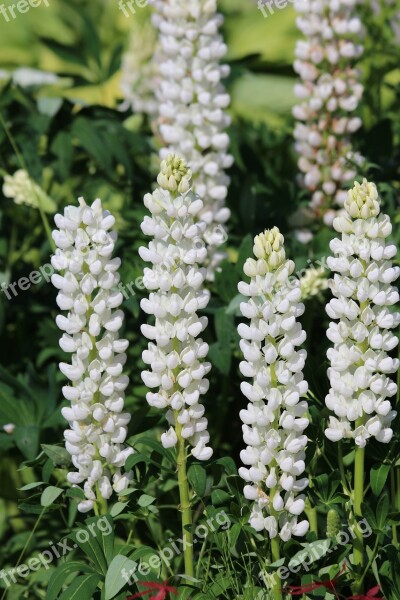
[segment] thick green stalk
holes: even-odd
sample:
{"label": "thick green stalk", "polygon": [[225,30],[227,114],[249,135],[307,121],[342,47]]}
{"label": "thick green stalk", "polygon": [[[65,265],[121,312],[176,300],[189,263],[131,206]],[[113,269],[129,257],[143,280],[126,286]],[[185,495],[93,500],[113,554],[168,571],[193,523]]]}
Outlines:
{"label": "thick green stalk", "polygon": [[[364,479],[365,457],[365,448],[357,447],[355,451],[354,474],[353,504],[354,518],[354,528],[353,532],[354,536],[353,543],[353,557],[354,565],[362,569],[364,562],[364,549],[363,536],[357,524],[357,517],[362,517],[362,511],[361,507],[364,497]],[[355,589],[359,594],[361,591],[362,581],[356,581]],[[357,422],[356,426],[360,426],[362,423]]]}
{"label": "thick green stalk", "polygon": [[[275,563],[280,560],[280,548],[279,535],[271,539],[271,555],[272,563]],[[272,592],[274,600],[282,600],[282,595],[281,582],[279,577],[276,572],[273,577],[272,582]],[[273,501],[277,488],[271,489],[270,500],[270,512],[271,516],[274,516],[278,523],[278,517],[272,505]]]}
{"label": "thick green stalk", "polygon": [[97,512],[95,508],[95,510],[98,514],[99,516],[106,515],[108,512],[108,506],[107,499],[104,498],[100,492],[100,491],[97,485],[96,488],[96,498],[95,507],[97,507]]}
{"label": "thick green stalk", "polygon": [[305,508],[304,511],[310,524],[310,531],[315,533],[318,537],[318,524],[317,511],[315,506],[311,506],[309,499],[307,499],[305,504]]}
{"label": "thick green stalk", "polygon": [[[362,517],[362,513],[361,506],[364,499],[364,485],[365,453],[365,447],[356,446],[355,451],[353,490],[353,536],[353,558],[355,567],[361,572],[364,564],[364,545],[363,536],[357,524],[357,517]],[[366,339],[358,345],[363,355],[368,351],[368,341]],[[362,592],[362,581],[361,574],[355,584],[355,591],[359,593]],[[360,315],[369,305],[368,300],[360,303]],[[356,428],[364,426],[364,417],[360,417],[355,424]],[[362,265],[365,273],[367,266],[365,261],[361,260]]]}
{"label": "thick green stalk", "polygon": [[186,445],[185,440],[182,436],[182,426],[175,417],[175,430],[178,438],[177,453],[177,464],[178,482],[180,498],[180,510],[182,517],[182,528],[184,555],[185,574],[189,577],[194,577],[193,542],[193,534],[192,530],[193,522],[192,512],[187,474],[186,455]]}

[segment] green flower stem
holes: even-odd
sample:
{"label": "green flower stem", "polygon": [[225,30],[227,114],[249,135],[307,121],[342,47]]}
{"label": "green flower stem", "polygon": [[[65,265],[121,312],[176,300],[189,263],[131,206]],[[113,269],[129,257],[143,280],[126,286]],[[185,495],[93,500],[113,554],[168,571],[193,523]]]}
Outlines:
{"label": "green flower stem", "polygon": [[[279,535],[271,539],[271,555],[272,563],[275,563],[280,560],[280,548]],[[279,578],[276,572],[273,578],[272,590],[273,600],[282,600],[282,596],[281,583]],[[276,488],[271,490],[270,499],[270,514],[275,517],[278,523],[278,517],[272,505],[273,499],[277,490]]]}
{"label": "green flower stem", "polygon": [[[280,560],[280,546],[279,537],[278,534],[275,538],[271,538],[271,552],[272,564]],[[282,600],[282,596],[281,583],[279,577],[275,576],[273,578],[272,591],[274,600]],[[279,523],[278,515],[277,514],[273,507],[273,500],[278,488],[271,489],[269,504],[269,511],[271,516],[275,517],[277,524]],[[270,368],[271,384],[274,387],[278,387],[278,382],[275,369],[275,365],[271,364]],[[275,414],[275,419],[272,425],[273,428],[277,429],[279,417]],[[276,348],[276,341],[270,336],[268,336],[268,342]]]}
{"label": "green flower stem", "polygon": [[100,492],[100,491],[97,485],[96,488],[96,501],[94,505],[95,509],[95,512],[97,512],[98,516],[102,516],[108,514],[108,506],[107,499],[104,498]]}
{"label": "green flower stem", "polygon": [[193,541],[193,533],[192,529],[193,523],[192,510],[190,500],[189,486],[187,477],[186,444],[185,440],[182,436],[182,426],[175,416],[175,430],[178,438],[177,453],[177,466],[178,480],[180,499],[180,510],[182,517],[182,529],[184,553],[184,558],[185,574],[189,577],[194,577]]}
{"label": "green flower stem", "polygon": [[305,508],[304,511],[310,524],[310,531],[314,532],[318,537],[318,526],[317,511],[315,506],[311,506],[309,499],[307,499],[305,504]]}
{"label": "green flower stem", "polygon": [[[357,517],[362,517],[362,511],[361,506],[364,500],[365,488],[364,474],[365,466],[365,447],[356,446],[355,451],[353,491],[353,530],[355,536],[353,540],[353,555],[354,565],[360,572],[364,565],[364,545],[363,536],[357,524]],[[354,584],[354,590],[358,593],[362,593],[362,578],[360,575]],[[363,355],[368,351],[368,341],[366,339],[358,345]],[[369,305],[369,301],[360,302],[360,315]],[[356,420],[355,427],[357,428],[364,425],[364,416]],[[367,266],[365,261],[361,260],[364,272],[365,273]]]}
{"label": "green flower stem", "polygon": [[[364,497],[364,479],[365,457],[365,448],[357,447],[355,451],[354,476],[353,504],[354,522],[354,527],[353,554],[354,565],[357,567],[362,568],[364,563],[364,549],[363,536],[357,525],[357,517],[362,517],[362,511],[361,507]],[[362,591],[362,579],[359,579],[356,583],[356,591],[361,594]],[[356,421],[356,427],[362,425],[362,418],[360,422]]]}

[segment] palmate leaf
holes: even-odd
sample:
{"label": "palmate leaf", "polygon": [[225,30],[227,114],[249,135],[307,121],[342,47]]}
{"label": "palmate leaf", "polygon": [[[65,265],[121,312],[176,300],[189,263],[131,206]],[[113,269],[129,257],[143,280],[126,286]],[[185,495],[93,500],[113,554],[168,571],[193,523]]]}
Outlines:
{"label": "palmate leaf", "polygon": [[84,564],[82,561],[71,561],[59,565],[50,578],[45,599],[46,600],[57,600],[62,589],[71,574],[82,572],[88,575],[94,575],[98,576],[89,565]]}
{"label": "palmate leaf", "polygon": [[391,465],[383,463],[382,464],[374,465],[370,472],[370,478],[371,488],[373,492],[376,496],[379,496],[383,489],[390,471]]}
{"label": "palmate leaf", "polygon": [[116,596],[119,592],[128,582],[122,577],[122,570],[124,570],[128,573],[138,565],[135,562],[126,556],[122,555],[116,555],[113,559],[108,569],[105,580],[105,600],[110,600]]}
{"label": "palmate leaf", "polygon": [[[97,538],[101,533],[97,527],[93,527],[96,533],[96,537],[92,534],[90,530],[86,528],[82,528],[78,531],[75,531],[68,536],[83,552],[91,561],[95,569],[100,575],[105,576],[107,569],[107,560],[102,547],[97,539]],[[80,541],[79,537],[82,530],[86,531],[88,539],[87,541]],[[101,517],[98,517],[89,522],[94,522]]]}
{"label": "palmate leaf", "polygon": [[59,598],[59,600],[81,600],[85,599],[89,600],[96,589],[101,578],[98,574],[88,574],[80,576],[73,580],[73,581],[66,591],[64,591]]}

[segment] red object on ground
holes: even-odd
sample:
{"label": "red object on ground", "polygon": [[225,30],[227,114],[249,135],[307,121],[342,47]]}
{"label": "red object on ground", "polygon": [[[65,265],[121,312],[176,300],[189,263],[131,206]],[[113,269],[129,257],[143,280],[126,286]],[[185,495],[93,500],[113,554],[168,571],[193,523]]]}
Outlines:
{"label": "red object on ground", "polygon": [[142,592],[137,593],[128,597],[127,600],[131,600],[142,597],[150,595],[154,591],[158,590],[155,596],[149,596],[149,600],[165,600],[167,597],[167,593],[177,594],[177,589],[171,586],[169,586],[167,581],[162,583],[150,582],[137,582],[142,586],[149,588]]}
{"label": "red object on ground", "polygon": [[378,585],[373,588],[371,588],[367,593],[366,591],[366,595],[358,595],[352,596],[347,600],[384,600],[384,598],[382,597],[377,597],[377,595],[380,591],[380,585]]}
{"label": "red object on ground", "polygon": [[[309,584],[302,586],[292,586],[290,585],[284,588],[282,591],[289,594],[293,596],[299,596],[303,594],[323,587],[332,591],[337,599],[340,600],[336,589],[335,584],[346,568],[346,563],[344,563],[343,567],[336,577],[332,580],[325,581],[321,582],[313,582]],[[372,596],[372,599],[368,597],[368,600],[374,600]],[[357,600],[361,600],[359,597]]]}

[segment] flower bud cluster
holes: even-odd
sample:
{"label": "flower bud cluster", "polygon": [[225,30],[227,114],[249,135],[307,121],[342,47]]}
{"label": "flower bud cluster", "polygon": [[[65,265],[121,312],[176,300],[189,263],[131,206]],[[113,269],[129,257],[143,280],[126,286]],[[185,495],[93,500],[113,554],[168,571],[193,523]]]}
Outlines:
{"label": "flower bud cluster", "polygon": [[300,279],[301,297],[302,300],[306,300],[319,295],[328,288],[328,282],[325,268],[322,266],[317,268],[311,267],[305,271]]}
{"label": "flower bud cluster", "polygon": [[141,330],[144,336],[151,341],[142,356],[144,362],[151,368],[142,372],[142,378],[146,386],[157,391],[147,393],[147,400],[150,406],[167,410],[167,418],[171,428],[161,436],[162,445],[167,448],[177,446],[179,436],[186,439],[192,447],[191,454],[199,460],[207,460],[213,455],[209,443],[208,423],[199,397],[208,391],[209,383],[206,377],[212,366],[204,360],[208,352],[208,344],[198,337],[207,325],[207,317],[198,317],[197,312],[207,306],[210,294],[202,288],[206,275],[206,269],[198,267],[206,260],[207,252],[202,237],[206,223],[198,219],[203,207],[203,201],[190,190],[190,171],[182,160],[170,154],[164,162],[158,180],[160,187],[144,197],[144,204],[152,215],[145,217],[141,227],[144,234],[153,237],[148,246],[138,249],[142,260],[152,263],[152,268],[144,268],[143,284],[151,294],[140,302],[144,312],[155,317],[155,324],[143,324]]}
{"label": "flower bud cluster", "polygon": [[12,198],[17,205],[25,205],[37,209],[41,208],[45,212],[51,213],[56,211],[56,206],[54,202],[38,184],[31,179],[27,171],[23,169],[19,169],[12,175],[5,174],[4,178],[3,193],[5,197]]}
{"label": "flower bud cluster", "polygon": [[338,441],[344,438],[353,438],[357,446],[364,447],[369,438],[374,437],[380,442],[389,443],[393,434],[390,424],[397,414],[392,409],[390,399],[397,393],[397,384],[389,377],[399,369],[399,359],[390,357],[389,353],[398,345],[398,338],[390,331],[400,323],[400,313],[390,310],[399,300],[398,289],[391,284],[399,277],[400,267],[391,265],[396,253],[396,245],[386,242],[392,231],[392,226],[388,216],[380,213],[379,196],[375,185],[364,180],[361,185],[356,183],[344,204],[346,215],[335,218],[334,227],[342,236],[331,241],[330,246],[334,256],[328,258],[328,266],[335,274],[329,285],[334,296],[325,309],[332,320],[326,335],[334,345],[328,350],[330,389],[325,403],[335,416],[331,416],[325,434],[331,441]]}
{"label": "flower bud cluster", "polygon": [[57,315],[56,322],[63,334],[60,340],[60,346],[65,352],[72,353],[72,363],[60,363],[60,370],[72,383],[63,387],[63,395],[72,404],[62,409],[63,416],[69,423],[70,428],[65,431],[66,448],[72,457],[72,462],[77,471],[68,473],[67,480],[74,485],[82,484],[86,499],[77,506],[82,513],[91,510],[99,496],[108,500],[113,490],[119,494],[128,487],[132,473],[121,473],[127,458],[134,450],[124,447],[130,415],[124,412],[124,391],[128,384],[128,377],[122,374],[126,360],[127,340],[120,339],[118,333],[122,325],[124,316],[121,310],[117,310],[124,300],[121,292],[113,290],[119,281],[118,269],[121,262],[119,258],[112,258],[117,234],[111,230],[115,222],[114,216],[103,210],[99,198],[89,207],[81,197],[78,207],[70,206],[66,207],[63,215],[58,214],[54,217],[57,228],[52,234],[57,247],[51,262],[57,273],[52,276],[52,283],[58,289],[57,302],[60,309],[68,312],[67,316]]}
{"label": "flower bud cluster", "polygon": [[302,374],[306,358],[306,351],[298,348],[306,340],[306,335],[297,319],[304,313],[304,305],[300,303],[301,292],[299,280],[288,281],[294,270],[294,263],[285,257],[283,236],[276,227],[256,237],[254,241],[254,254],[257,259],[249,258],[244,265],[244,272],[250,279],[250,283],[241,282],[238,287],[240,293],[250,299],[240,305],[242,315],[250,320],[250,324],[241,323],[237,329],[241,338],[240,345],[245,360],[239,364],[242,375],[253,381],[241,383],[241,390],[249,401],[246,409],[240,412],[244,441],[247,445],[240,455],[245,467],[239,468],[239,474],[246,482],[244,493],[246,498],[253,501],[249,522],[257,531],[266,530],[272,539],[278,535],[285,541],[294,536],[304,536],[308,529],[308,520],[297,520],[304,509],[305,497],[300,494],[308,485],[307,477],[302,477],[305,470],[305,451],[307,436],[303,433],[309,423],[307,401],[303,399],[309,388]]}
{"label": "flower bud cluster", "polygon": [[152,0],[156,10],[152,21],[159,30],[160,54],[161,59],[159,70],[160,83],[157,87],[156,94],[159,105],[159,131],[165,147],[161,152],[161,158],[172,152],[184,157],[193,173],[193,191],[200,197],[204,205],[199,215],[206,225],[203,237],[208,247],[208,277],[212,279],[214,270],[224,255],[216,250],[225,239],[224,225],[230,215],[230,210],[224,205],[230,179],[224,171],[233,165],[233,157],[228,153],[229,137],[225,130],[230,124],[230,118],[225,111],[231,101],[221,81],[229,74],[229,66],[219,64],[227,49],[218,31],[224,19],[217,12],[217,0]]}
{"label": "flower bud cluster", "polygon": [[310,207],[313,215],[323,218],[327,225],[332,225],[336,207],[343,207],[346,195],[343,191],[344,184],[354,179],[358,167],[362,162],[361,156],[352,150],[351,135],[360,128],[362,121],[355,113],[363,92],[358,71],[354,66],[364,50],[360,42],[363,33],[362,24],[355,12],[359,0],[295,0],[298,27],[307,39],[297,42],[294,68],[303,81],[295,86],[295,94],[302,102],[294,107],[293,114],[297,122],[294,132],[295,146],[299,156],[298,166],[302,174],[300,178],[302,183],[312,194]]}

